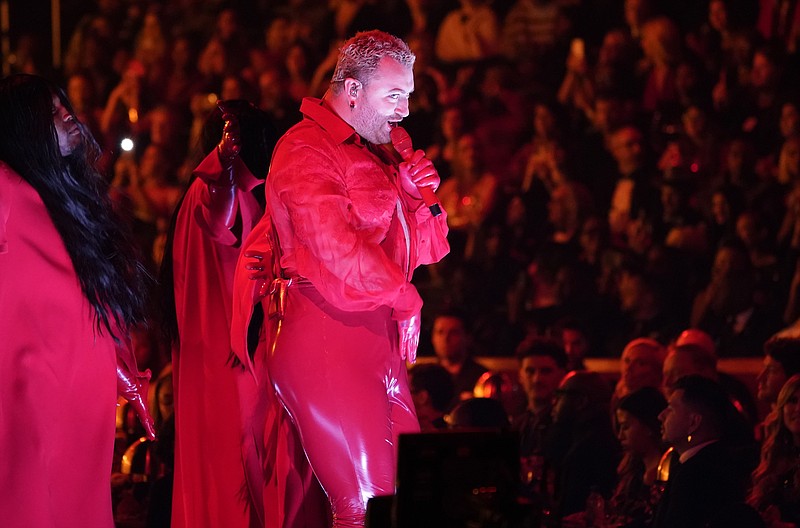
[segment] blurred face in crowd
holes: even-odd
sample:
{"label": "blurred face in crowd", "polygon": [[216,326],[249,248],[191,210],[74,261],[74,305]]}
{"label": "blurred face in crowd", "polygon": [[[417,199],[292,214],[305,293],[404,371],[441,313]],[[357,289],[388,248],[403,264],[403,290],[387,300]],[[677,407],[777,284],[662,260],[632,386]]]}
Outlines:
{"label": "blurred face in crowd", "polygon": [[620,30],[612,30],[605,34],[603,41],[598,53],[598,63],[603,64],[610,64],[621,58],[627,45],[628,44],[624,33]]}
{"label": "blurred face in crowd", "polygon": [[437,357],[441,360],[453,362],[461,362],[466,358],[468,341],[462,321],[458,317],[444,316],[440,316],[435,319],[432,332],[432,344]]}
{"label": "blurred face in crowd", "polygon": [[729,146],[724,160],[726,165],[727,170],[735,174],[740,173],[744,167],[745,163],[747,144],[742,140],[733,140]]}
{"label": "blurred face in crowd", "polygon": [[362,84],[359,90],[360,93],[353,112],[351,124],[357,133],[373,144],[385,144],[390,142],[390,133],[392,124],[400,121],[409,114],[408,100],[414,89],[413,71],[411,67],[403,65],[391,58],[383,57],[380,62],[373,76],[366,84]]}
{"label": "blurred face in crowd", "polygon": [[698,370],[691,357],[688,353],[672,350],[667,356],[663,365],[663,383],[662,390],[667,397],[672,393],[674,385],[681,377],[692,374],[697,374]]}
{"label": "blurred face in crowd", "polygon": [[522,359],[519,373],[520,383],[528,396],[529,406],[534,407],[551,403],[556,390],[566,372],[556,362],[551,356],[529,356]]}
{"label": "blurred face in crowd", "polygon": [[636,128],[630,127],[626,127],[612,134],[609,144],[611,153],[620,168],[624,170],[638,166],[641,162],[642,150],[642,135]]}
{"label": "blurred face in crowd", "polygon": [[764,53],[756,52],[753,57],[752,66],[750,77],[752,86],[759,89],[772,87],[776,83],[778,75],[778,71],[776,67]]}
{"label": "blurred face in crowd", "polygon": [[696,425],[697,418],[695,413],[686,405],[683,399],[683,390],[680,389],[673,392],[668,399],[668,405],[659,415],[659,419],[662,424],[662,439],[666,442],[672,445],[680,452],[686,444],[688,435],[692,433]]}
{"label": "blurred face in crowd", "polygon": [[725,31],[728,26],[728,16],[726,4],[721,0],[712,0],[709,4],[709,10],[708,19],[712,28],[719,32]]}
{"label": "blurred face in crowd", "polygon": [[736,222],[736,234],[748,248],[755,246],[760,242],[761,234],[756,217],[750,213],[741,213]]}
{"label": "blurred face in crowd", "polygon": [[724,225],[731,221],[732,214],[730,205],[726,196],[720,192],[715,192],[712,197],[711,211],[715,223],[719,225]]}
{"label": "blurred face in crowd", "polygon": [[765,355],[762,368],[757,378],[757,397],[761,402],[775,403],[781,388],[787,379],[785,370],[781,364],[769,355]]}
{"label": "blurred face in crowd", "polygon": [[53,95],[53,121],[57,137],[58,145],[61,156],[65,157],[70,155],[80,143],[81,133],[73,115],[68,112],[57,95]]}
{"label": "blurred face in crowd", "polygon": [[780,125],[780,130],[783,137],[787,138],[800,133],[800,109],[793,103],[784,103],[781,110]]}
{"label": "blurred face in crowd", "polygon": [[634,274],[624,271],[620,273],[618,286],[620,301],[620,306],[623,311],[627,313],[635,311],[640,305],[642,299],[642,295],[645,289],[643,278],[639,275]]}
{"label": "blurred face in crowd", "polygon": [[626,348],[623,352],[621,360],[621,375],[624,383],[629,392],[633,392],[645,387],[653,387],[657,388],[660,386],[662,374],[660,362],[655,352],[648,347],[640,346],[634,346]]}
{"label": "blurred face in crowd", "polygon": [[618,439],[623,449],[636,455],[643,455],[647,453],[653,444],[655,439],[651,430],[645,426],[643,422],[627,411],[620,409],[616,409],[616,418],[618,426]]}
{"label": "blurred face in crowd", "polygon": [[475,169],[477,161],[477,143],[473,135],[465,134],[460,137],[457,143],[457,154],[458,164],[466,171],[471,171]]}
{"label": "blurred face in crowd", "polygon": [[562,344],[571,364],[576,364],[581,362],[586,356],[589,351],[590,344],[587,338],[580,330],[567,328],[561,331]]}
{"label": "blurred face in crowd", "polygon": [[548,107],[539,103],[534,109],[534,117],[533,122],[536,135],[547,139],[551,139],[555,128],[555,120],[554,116]]}
{"label": "blurred face in crowd", "polygon": [[791,137],[786,140],[783,145],[780,152],[778,164],[778,179],[781,183],[790,184],[795,183],[800,173],[800,140],[796,137]]}

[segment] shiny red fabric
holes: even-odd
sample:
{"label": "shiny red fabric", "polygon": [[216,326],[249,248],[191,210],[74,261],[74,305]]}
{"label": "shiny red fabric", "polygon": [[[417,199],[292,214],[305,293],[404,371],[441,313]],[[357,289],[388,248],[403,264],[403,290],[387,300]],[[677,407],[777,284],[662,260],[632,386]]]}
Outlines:
{"label": "shiny red fabric", "polygon": [[7,528],[45,528],[64,527],[113,528],[110,486],[117,391],[115,345],[108,332],[99,333],[96,328],[91,307],[82,291],[66,248],[37,192],[9,167],[0,161],[0,525]]}
{"label": "shiny red fabric", "polygon": [[[230,350],[230,321],[234,271],[240,249],[240,240],[230,231],[219,225],[208,212],[208,188],[201,178],[196,178],[188,190],[177,216],[173,246],[173,268],[176,311],[180,341],[173,349],[173,376],[176,424],[175,469],[172,518],[172,526],[180,528],[245,527],[250,525],[250,499],[247,495],[241,438],[242,426],[240,399],[249,399],[249,394],[255,387],[239,387],[239,378],[244,375],[241,369],[232,367]],[[250,192],[259,182],[237,158],[236,163],[236,202],[245,238],[264,211]],[[222,170],[215,148],[194,171],[214,174]]]}
{"label": "shiny red fabric", "polygon": [[[305,119],[289,131],[277,145],[267,183],[268,222],[273,222],[280,249],[280,267],[284,276],[293,280],[286,291],[285,311],[266,362],[271,385],[297,431],[303,449],[330,502],[334,527],[363,526],[366,502],[373,495],[393,493],[396,461],[395,448],[398,434],[420,430],[407,384],[406,369],[398,349],[397,322],[418,312],[423,302],[409,279],[417,265],[436,262],[448,253],[446,213],[434,219],[422,201],[411,197],[401,190],[391,152],[364,143],[355,132],[320,100],[306,98],[300,107]],[[255,286],[237,283],[237,302],[251,302]],[[241,356],[242,328],[235,323],[232,339]],[[243,320],[248,318],[247,308],[242,308]],[[271,298],[263,303],[269,313]],[[254,243],[263,244],[265,239],[258,237]],[[265,467],[277,464],[266,460]]]}

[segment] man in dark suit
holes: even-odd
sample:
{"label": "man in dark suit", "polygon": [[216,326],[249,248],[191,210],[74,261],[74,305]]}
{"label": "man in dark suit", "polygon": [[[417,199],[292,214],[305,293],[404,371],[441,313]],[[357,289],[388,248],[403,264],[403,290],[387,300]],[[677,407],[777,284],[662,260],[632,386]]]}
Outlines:
{"label": "man in dark suit", "polygon": [[738,414],[724,390],[717,382],[697,375],[689,375],[678,380],[668,401],[668,406],[659,416],[663,430],[662,439],[673,446],[679,455],[679,463],[672,471],[664,493],[658,506],[654,524],[654,528],[683,528],[704,527],[726,509],[738,507],[743,503],[747,479],[747,468],[733,453],[744,441],[736,434],[731,434]]}

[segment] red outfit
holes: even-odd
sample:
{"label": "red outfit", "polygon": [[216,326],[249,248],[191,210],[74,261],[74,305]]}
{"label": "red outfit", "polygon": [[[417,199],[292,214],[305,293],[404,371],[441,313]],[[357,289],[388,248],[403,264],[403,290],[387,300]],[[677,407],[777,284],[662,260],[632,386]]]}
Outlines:
{"label": "red outfit", "polygon": [[115,344],[108,332],[97,330],[92,309],[82,290],[67,250],[38,193],[8,166],[0,161],[0,525],[9,528],[43,528],[60,527],[113,528],[110,485],[117,393]]}
{"label": "red outfit", "polygon": [[[250,521],[249,500],[243,492],[246,486],[241,444],[240,394],[236,379],[243,374],[230,363],[230,322],[234,272],[240,249],[239,239],[208,211],[209,197],[208,184],[197,177],[188,190],[177,215],[173,247],[173,268],[176,311],[180,341],[173,349],[173,377],[175,401],[176,433],[172,526],[192,528],[247,527]],[[264,213],[250,191],[262,181],[253,177],[238,157],[235,162],[235,206],[241,219],[242,240]],[[215,148],[196,169],[195,173],[219,174],[222,168]]]}
{"label": "red outfit", "polygon": [[[405,194],[397,181],[396,163],[388,150],[367,144],[321,100],[306,98],[300,106],[305,119],[287,132],[276,147],[266,187],[268,214],[263,222],[272,222],[279,244],[280,266],[286,288],[283,318],[266,365],[276,395],[291,416],[311,465],[329,499],[335,527],[363,526],[367,499],[375,495],[394,493],[397,435],[420,430],[407,384],[406,369],[398,348],[397,320],[405,320],[420,309],[422,301],[410,280],[414,267],[440,260],[448,252],[446,214],[434,218],[422,201]],[[234,323],[233,346],[242,357],[242,337]],[[245,305],[252,299],[252,291],[238,292]]]}

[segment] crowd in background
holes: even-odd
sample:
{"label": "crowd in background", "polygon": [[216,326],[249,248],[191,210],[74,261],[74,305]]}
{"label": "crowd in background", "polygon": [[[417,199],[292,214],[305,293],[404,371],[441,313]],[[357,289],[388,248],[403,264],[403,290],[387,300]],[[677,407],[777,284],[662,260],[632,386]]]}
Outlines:
{"label": "crowd in background", "polygon": [[[715,357],[760,356],[770,335],[793,326],[800,315],[800,62],[800,9],[795,2],[776,0],[445,0],[290,0],[253,2],[101,0],[79,21],[66,46],[62,68],[55,72],[40,56],[41,38],[29,34],[15,42],[13,68],[58,79],[66,89],[78,115],[105,148],[103,161],[116,203],[131,221],[141,249],[156,276],[171,216],[204,152],[199,147],[204,122],[218,99],[248,99],[270,114],[281,133],[299,120],[300,99],[325,93],[340,42],[357,31],[378,28],[406,38],[417,56],[411,114],[402,124],[436,165],[444,181],[437,193],[448,215],[452,253],[414,278],[425,301],[421,355],[432,354],[434,314],[457,306],[468,323],[473,355],[511,356],[534,337],[554,337],[570,351],[565,336],[578,333],[585,341],[585,356],[618,357],[638,337],[666,346],[687,328],[702,329],[711,339]],[[140,364],[161,372],[170,354],[155,325],[136,336]]]}
{"label": "crowd in background", "polygon": [[[448,213],[453,251],[443,263],[414,278],[426,301],[426,330],[430,330],[431,315],[444,306],[459,306],[471,315],[477,354],[508,357],[527,334],[548,335],[566,317],[578,320],[590,332],[593,356],[616,356],[629,339],[646,336],[666,343],[687,326],[702,328],[714,337],[722,357],[756,356],[768,335],[795,322],[799,314],[797,248],[800,244],[799,113],[797,98],[797,10],[779,10],[779,3],[738,0],[696,2],[540,0],[382,1],[284,1],[238,9],[222,2],[130,2],[107,0],[82,18],[66,45],[63,69],[54,73],[38,60],[31,38],[20,39],[13,65],[22,70],[61,76],[77,111],[105,146],[105,166],[119,204],[130,216],[144,253],[157,265],[170,216],[198,160],[202,125],[217,99],[247,98],[269,113],[281,131],[299,120],[299,103],[303,96],[321,96],[327,88],[338,42],[358,30],[378,27],[406,37],[417,55],[416,86],[405,128],[434,161],[444,180],[438,194]],[[119,147],[124,138],[132,139],[132,151]]]}

